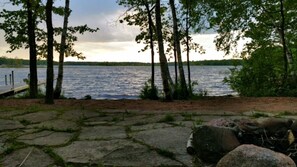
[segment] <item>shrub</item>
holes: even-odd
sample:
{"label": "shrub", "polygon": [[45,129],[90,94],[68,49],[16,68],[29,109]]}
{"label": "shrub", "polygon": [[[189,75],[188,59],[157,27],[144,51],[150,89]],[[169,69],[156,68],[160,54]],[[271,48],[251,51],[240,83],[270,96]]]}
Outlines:
{"label": "shrub", "polygon": [[223,80],[230,85],[232,89],[238,92],[242,96],[254,96],[258,97],[263,96],[297,96],[296,82],[284,82],[284,77],[285,73],[284,66],[284,62],[282,54],[282,48],[278,47],[272,47],[268,48],[261,48],[256,50],[252,53],[250,58],[244,58],[242,68],[236,68],[231,69],[231,75]]}
{"label": "shrub", "polygon": [[158,100],[159,99],[158,92],[158,90],[156,86],[154,84],[152,88],[151,80],[147,80],[149,81],[145,82],[145,84],[141,91],[140,96],[141,100],[142,99]]}

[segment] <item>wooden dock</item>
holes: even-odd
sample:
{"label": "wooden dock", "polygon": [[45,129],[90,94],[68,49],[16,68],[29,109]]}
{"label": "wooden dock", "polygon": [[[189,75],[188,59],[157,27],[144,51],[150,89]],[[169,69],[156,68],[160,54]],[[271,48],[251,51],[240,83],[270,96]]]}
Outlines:
{"label": "wooden dock", "polygon": [[[0,86],[0,98],[1,98],[14,95],[18,93],[19,93],[23,92],[29,89],[29,85],[28,85],[25,83],[16,83],[18,84],[14,84],[14,86],[10,85],[2,86]],[[38,86],[45,84],[45,81],[39,81],[38,84]]]}

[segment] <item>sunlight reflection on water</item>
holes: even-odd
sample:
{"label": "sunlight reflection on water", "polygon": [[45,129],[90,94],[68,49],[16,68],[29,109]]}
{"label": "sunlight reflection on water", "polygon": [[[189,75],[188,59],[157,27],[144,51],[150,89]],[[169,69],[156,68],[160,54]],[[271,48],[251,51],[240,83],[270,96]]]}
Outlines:
{"label": "sunlight reflection on water", "polygon": [[[64,96],[79,99],[87,95],[91,95],[93,99],[137,99],[144,84],[151,76],[151,70],[150,66],[137,66],[133,67],[121,66],[112,67],[106,66],[66,66],[64,71],[63,92]],[[224,78],[230,74],[228,69],[232,67],[220,66],[192,66],[191,71],[192,81],[196,81],[200,84],[194,88],[196,92],[200,89],[207,91],[209,96],[215,96],[236,95],[236,92],[232,91],[229,86],[222,82]],[[24,78],[26,78],[29,72],[29,68],[2,68],[1,70],[0,85],[4,85],[4,75],[8,75],[13,70],[15,74],[15,82],[17,83],[22,82]],[[157,66],[155,70],[156,85],[160,89],[162,88],[161,83],[160,70]],[[46,68],[38,68],[38,74],[39,80],[44,80],[46,76]],[[174,78],[174,68],[170,66],[170,70],[173,80]],[[55,69],[55,75],[57,75],[57,69]]]}

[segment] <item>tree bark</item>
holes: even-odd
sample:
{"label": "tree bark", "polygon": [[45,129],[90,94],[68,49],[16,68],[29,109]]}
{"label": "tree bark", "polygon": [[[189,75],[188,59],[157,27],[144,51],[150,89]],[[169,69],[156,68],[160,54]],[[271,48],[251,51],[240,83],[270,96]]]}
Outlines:
{"label": "tree bark", "polygon": [[186,84],[182,60],[181,55],[180,38],[178,26],[178,20],[177,20],[175,4],[174,0],[169,0],[170,4],[172,13],[173,25],[173,30],[174,42],[176,49],[177,57],[178,61],[179,77],[181,89],[182,91],[178,93],[182,93],[178,96],[180,96],[183,98],[188,98],[188,95],[187,84]]}
{"label": "tree bark", "polygon": [[154,57],[154,42],[153,35],[154,37],[153,29],[153,25],[152,16],[150,10],[149,5],[147,0],[145,0],[145,6],[147,11],[149,23],[149,28],[150,40],[151,56],[151,87],[152,89],[155,85],[155,79],[154,74],[155,74]]}
{"label": "tree bark", "polygon": [[46,88],[46,92],[45,103],[48,104],[52,104],[54,103],[54,99],[53,92],[54,94],[53,83],[54,74],[53,65],[53,40],[54,42],[53,35],[52,14],[52,12],[53,0],[47,0],[46,7],[46,16],[47,34],[47,46],[48,44],[47,53],[47,69]]}
{"label": "tree bark", "polygon": [[186,0],[186,9],[187,7],[186,12],[186,43],[187,57],[187,61],[188,77],[188,82],[189,94],[192,94],[193,92],[192,86],[191,75],[190,63],[189,56],[190,52],[189,41],[190,43],[189,36],[190,23],[189,16],[190,12],[189,11],[189,5],[188,0]]}
{"label": "tree bark", "polygon": [[160,4],[160,0],[156,0],[156,5],[155,9],[156,13],[156,29],[158,41],[159,53],[159,57],[161,73],[162,81],[163,85],[163,89],[165,96],[165,100],[168,101],[172,101],[172,97],[171,90],[169,83],[169,75],[168,77],[169,72],[168,65],[164,50],[163,37],[162,31],[161,14]]}
{"label": "tree bark", "polygon": [[281,24],[279,32],[281,38],[281,42],[283,47],[283,54],[285,63],[285,67],[284,82],[288,82],[286,80],[288,79],[288,75],[291,75],[289,76],[294,78],[291,78],[295,80],[295,74],[293,66],[294,66],[293,62],[293,58],[291,53],[290,52],[288,47],[287,44],[285,33],[286,29],[285,25],[285,21],[284,4],[283,0],[280,0],[280,6],[281,20]]}
{"label": "tree bark", "polygon": [[29,40],[29,44],[30,62],[30,79],[29,84],[30,90],[29,88],[30,94],[30,98],[37,98],[38,92],[38,85],[37,66],[37,58],[36,39],[35,41],[36,36],[35,32],[36,26],[36,14],[33,13],[33,8],[35,8],[31,1],[28,0],[27,3],[27,19],[28,29],[27,31]]}
{"label": "tree bark", "polygon": [[64,18],[63,27],[61,38],[61,42],[59,54],[59,58],[58,75],[56,85],[54,93],[54,98],[59,98],[61,95],[63,79],[63,73],[64,57],[66,46],[67,48],[66,43],[67,32],[68,24],[68,20],[70,13],[69,4],[70,6],[70,0],[65,0]]}

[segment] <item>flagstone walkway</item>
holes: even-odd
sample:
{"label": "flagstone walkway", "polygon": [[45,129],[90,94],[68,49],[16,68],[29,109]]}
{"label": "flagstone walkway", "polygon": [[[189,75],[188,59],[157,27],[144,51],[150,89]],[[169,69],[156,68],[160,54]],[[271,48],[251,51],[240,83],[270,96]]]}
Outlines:
{"label": "flagstone walkway", "polygon": [[242,114],[236,113],[215,113],[207,114],[196,111],[186,113],[176,113],[164,112],[157,114],[141,113],[140,111],[114,110],[87,111],[83,109],[79,110],[63,111],[38,111],[33,108],[26,111],[0,111],[0,166],[7,167],[13,167],[17,166],[30,167],[97,166],[179,166],[194,166],[194,157],[190,156],[186,151],[186,144],[193,127],[211,119],[225,117],[238,118],[254,116],[255,112],[250,112]]}

